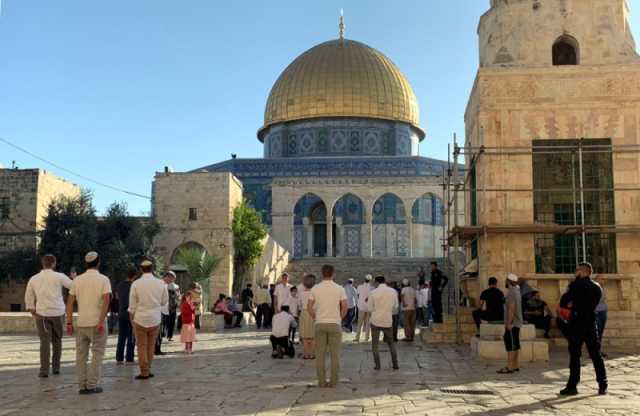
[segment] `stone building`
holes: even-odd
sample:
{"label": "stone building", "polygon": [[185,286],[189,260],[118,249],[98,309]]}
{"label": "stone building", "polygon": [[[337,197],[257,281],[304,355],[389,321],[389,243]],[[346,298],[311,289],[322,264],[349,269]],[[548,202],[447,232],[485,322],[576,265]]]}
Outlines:
{"label": "stone building", "polygon": [[[167,221],[187,221],[189,207],[218,205],[225,215],[198,220],[201,227],[225,228],[227,210],[244,197],[260,212],[274,244],[296,262],[321,258],[335,262],[366,258],[383,263],[389,258],[416,259],[423,265],[427,258],[441,258],[444,232],[442,185],[448,163],[420,156],[419,149],[426,133],[420,125],[418,101],[408,81],[398,68],[382,53],[362,43],[346,39],[341,32],[340,38],[317,45],[296,58],[282,73],[275,83],[267,100],[263,124],[258,131],[258,139],[264,146],[264,157],[259,159],[234,158],[186,173],[157,175],[154,187],[155,212],[161,226]],[[220,240],[229,248],[227,237],[198,235],[193,228],[179,226],[174,233],[163,236],[168,259],[179,245],[194,242],[213,251]],[[214,186],[208,188],[206,182],[223,177],[236,188],[233,200],[216,202],[227,195],[227,189],[214,195]],[[189,182],[196,181],[198,185],[173,186],[173,180]],[[177,217],[161,217],[161,211],[174,210]],[[407,264],[415,277],[416,262]]]}
{"label": "stone building", "polygon": [[[36,251],[39,243],[39,234],[43,229],[48,205],[54,199],[60,196],[78,196],[81,188],[42,169],[0,169],[0,255],[19,250]],[[20,308],[23,303],[24,293],[24,284],[17,282],[11,282],[1,279],[4,283],[0,284],[0,311]]]}
{"label": "stone building", "polygon": [[[640,62],[627,18],[629,12],[627,0],[492,0],[490,9],[481,17],[479,28],[480,65],[466,112],[466,143],[457,151],[467,162],[467,227],[461,227],[451,236],[465,242],[471,256],[478,261],[479,280],[469,282],[468,291],[475,299],[491,275],[504,279],[507,272],[515,272],[540,289],[542,297],[555,304],[572,278],[576,263],[585,260],[592,263],[609,292],[609,307],[621,317],[636,318],[640,310],[640,208]],[[619,344],[638,342],[620,333]],[[637,322],[628,326],[636,338],[640,332]]]}

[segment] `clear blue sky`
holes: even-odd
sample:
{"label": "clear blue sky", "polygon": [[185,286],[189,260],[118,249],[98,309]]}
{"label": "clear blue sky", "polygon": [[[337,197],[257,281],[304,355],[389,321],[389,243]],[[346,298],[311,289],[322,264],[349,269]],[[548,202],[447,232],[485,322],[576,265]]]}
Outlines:
{"label": "clear blue sky", "polygon": [[[345,9],[348,38],[365,42],[389,56],[407,76],[418,97],[427,138],[420,147],[423,156],[447,159],[447,145],[453,132],[464,134],[463,114],[477,68],[477,22],[490,0],[345,0],[221,1],[199,0],[121,0],[99,1],[73,0],[3,0],[0,21],[0,136],[62,165],[94,179],[148,195],[154,173],[169,165],[180,172],[227,159],[232,152],[242,157],[261,157],[263,151],[255,133],[261,125],[267,95],[278,75],[296,56],[320,42],[337,37],[337,23],[340,7]],[[96,186],[48,166],[0,143],[0,163],[8,167],[14,159],[21,168],[42,167],[93,190],[99,211],[114,201],[126,201],[134,215],[149,211],[149,202]],[[640,29],[638,11],[632,17],[632,27]]]}

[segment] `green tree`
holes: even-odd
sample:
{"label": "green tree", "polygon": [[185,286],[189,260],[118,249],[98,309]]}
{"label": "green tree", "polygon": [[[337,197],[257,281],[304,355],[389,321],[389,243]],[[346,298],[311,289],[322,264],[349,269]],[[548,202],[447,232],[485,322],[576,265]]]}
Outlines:
{"label": "green tree", "polygon": [[[125,278],[128,267],[132,264],[139,264],[143,257],[154,259],[156,254],[153,245],[153,239],[159,231],[159,227],[157,223],[151,220],[130,216],[125,203],[114,203],[108,208],[105,216],[98,221],[98,240],[96,249],[102,257],[102,269],[105,274],[116,280],[121,280]],[[160,258],[153,262],[159,266],[163,264]],[[156,273],[161,274],[162,270],[156,269]]]}
{"label": "green tree", "polygon": [[244,285],[244,281],[247,273],[253,268],[261,256],[263,251],[264,245],[263,241],[267,234],[267,231],[261,220],[261,215],[244,200],[233,210],[233,216],[232,229],[234,240],[234,276],[233,289],[234,293],[239,292]]}
{"label": "green tree", "polygon": [[201,284],[203,292],[202,296],[203,305],[206,311],[209,297],[209,279],[219,264],[222,258],[208,254],[204,249],[196,247],[182,247],[175,256],[175,262],[185,267],[188,274],[192,281]]}
{"label": "green tree", "polygon": [[92,194],[87,191],[82,191],[78,197],[61,197],[54,200],[49,204],[45,221],[39,249],[40,254],[50,253],[56,255],[58,262],[58,270],[68,274],[72,267],[82,271],[84,265],[84,255],[91,250],[96,250],[98,238],[98,232],[96,212],[92,202]]}
{"label": "green tree", "polygon": [[4,279],[9,280],[25,280],[38,272],[40,266],[38,256],[31,250],[21,249],[7,253],[0,257],[0,281]]}

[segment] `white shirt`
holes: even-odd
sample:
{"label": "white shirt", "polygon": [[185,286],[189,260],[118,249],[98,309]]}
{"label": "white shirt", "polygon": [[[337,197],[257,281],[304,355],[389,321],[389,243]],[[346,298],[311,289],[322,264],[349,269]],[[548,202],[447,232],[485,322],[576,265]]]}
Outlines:
{"label": "white shirt", "polygon": [[297,323],[294,317],[290,314],[286,312],[281,312],[273,316],[272,321],[272,335],[278,338],[281,337],[288,337],[290,328],[293,327],[293,328],[297,327]]}
{"label": "white shirt", "polygon": [[94,327],[98,325],[103,304],[103,296],[112,292],[109,278],[101,274],[95,269],[89,269],[84,273],[76,277],[72,282],[70,289],[69,294],[75,297],[78,305],[78,312],[77,327]]}
{"label": "white shirt", "polygon": [[398,309],[398,299],[396,290],[389,287],[385,284],[381,284],[369,294],[368,307],[371,314],[370,322],[371,324],[381,328],[388,328],[392,327],[392,316]]}
{"label": "white shirt", "polygon": [[416,306],[416,290],[409,286],[402,289],[401,294],[403,301],[403,310],[415,310]]}
{"label": "white shirt", "polygon": [[35,310],[36,314],[45,317],[58,317],[65,314],[65,306],[62,292],[62,288],[69,288],[73,282],[65,275],[54,271],[50,269],[43,269],[41,272],[31,277],[27,285],[25,296],[25,304],[27,310]]}
{"label": "white shirt", "polygon": [[344,287],[346,295],[347,295],[347,306],[349,309],[354,308],[356,307],[357,297],[357,292],[352,283],[347,283]]}
{"label": "white shirt", "polygon": [[342,321],[340,305],[341,301],[346,301],[347,297],[344,288],[337,284],[331,280],[324,280],[312,288],[310,299],[314,301],[315,321],[316,324],[335,324],[340,325]]}
{"label": "white shirt", "polygon": [[288,283],[286,284],[280,283],[275,286],[274,291],[274,295],[277,299],[276,300],[276,311],[279,311],[281,306],[285,304],[288,300],[290,296],[290,290],[292,285]]}
{"label": "white shirt", "polygon": [[300,291],[298,295],[298,296],[300,300],[299,305],[300,303],[300,310],[301,312],[307,309],[308,305],[308,302],[311,297],[311,289],[307,289],[305,286],[301,293]]}
{"label": "white shirt", "polygon": [[428,306],[429,290],[426,286],[425,288],[420,289],[417,293],[417,306],[422,308]]}
{"label": "white shirt", "polygon": [[296,297],[290,296],[287,300],[283,305],[288,305],[289,307],[289,312],[292,316],[297,317],[299,316],[300,304],[300,297]]}
{"label": "white shirt", "polygon": [[357,289],[357,306],[360,312],[368,312],[367,299],[373,289],[369,283],[364,283],[359,285]]}
{"label": "white shirt", "polygon": [[167,285],[161,280],[157,278],[151,273],[145,273],[140,278],[133,282],[130,290],[129,311],[133,316],[133,322],[145,328],[149,328],[157,326],[161,323],[161,315],[163,308],[168,305],[168,296]]}

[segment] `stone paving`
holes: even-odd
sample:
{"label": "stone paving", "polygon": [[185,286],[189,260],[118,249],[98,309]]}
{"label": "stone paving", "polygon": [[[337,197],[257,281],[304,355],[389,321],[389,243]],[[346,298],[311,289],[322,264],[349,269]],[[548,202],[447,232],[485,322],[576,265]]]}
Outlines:
{"label": "stone paving", "polygon": [[[445,346],[399,345],[401,371],[391,371],[389,362],[381,372],[373,371],[370,344],[353,344],[350,334],[346,336],[342,356],[341,382],[336,390],[315,388],[315,362],[296,359],[271,360],[266,332],[238,331],[213,334],[201,334],[193,356],[182,355],[180,343],[164,344],[168,355],[157,359],[154,364],[155,379],[136,382],[137,367],[133,366],[117,366],[114,359],[116,337],[110,337],[104,368],[103,381],[104,393],[91,396],[78,396],[73,362],[75,353],[73,340],[65,337],[62,374],[44,379],[37,378],[38,360],[38,339],[32,336],[0,336],[0,416],[51,415],[210,415],[280,415],[301,416],[324,415],[578,415],[640,415],[640,355],[611,355],[607,362],[610,378],[610,396],[597,396],[593,372],[586,360],[580,396],[563,399],[557,395],[569,374],[566,368],[567,356],[563,351],[553,351],[550,364],[523,364],[521,373],[505,376],[494,373],[501,363],[484,363],[471,360],[469,347]],[[473,395],[443,393],[442,388],[489,391],[493,394]],[[383,363],[389,360],[388,353],[383,352]]]}

